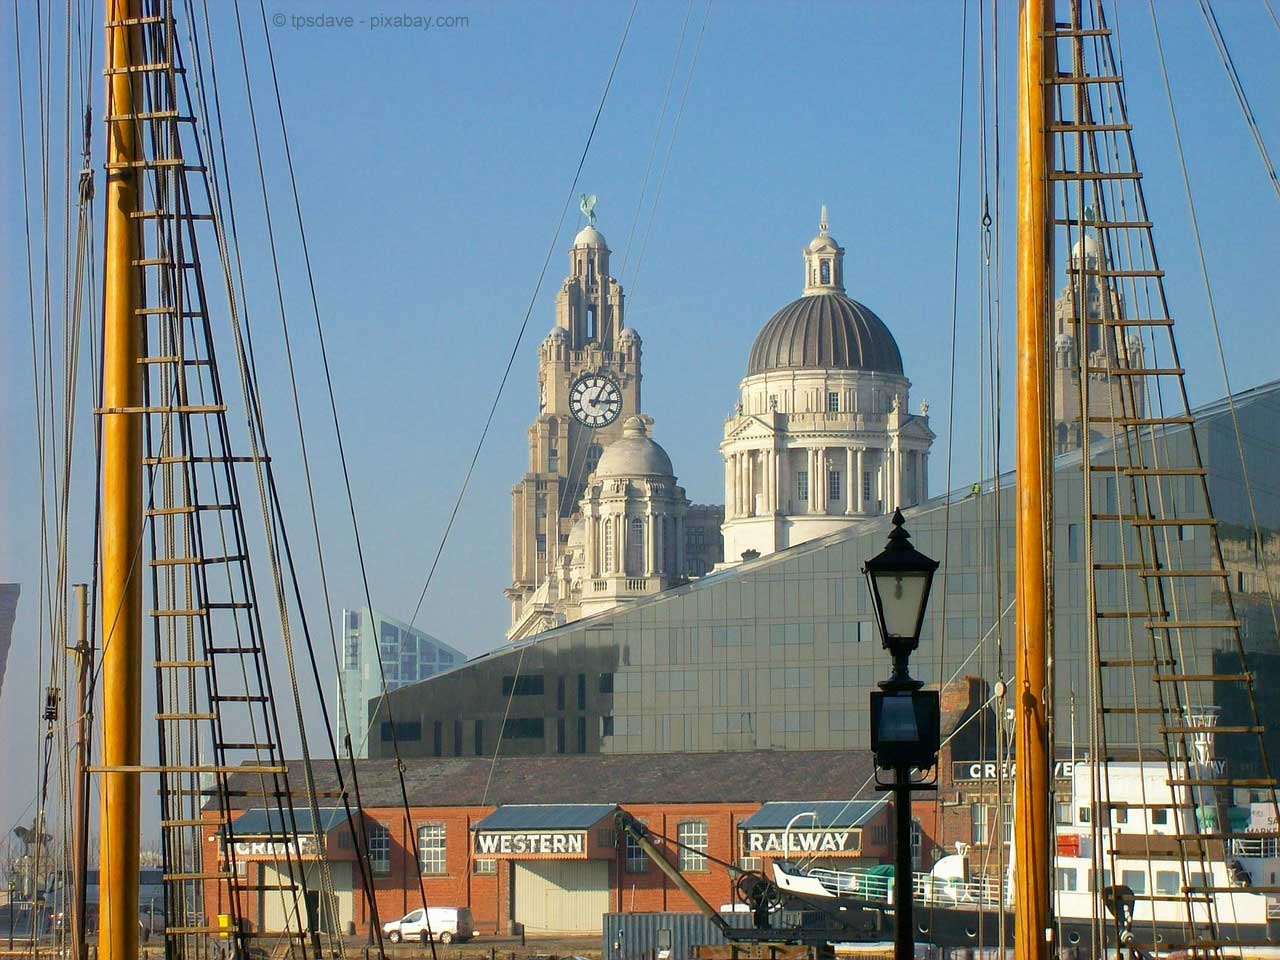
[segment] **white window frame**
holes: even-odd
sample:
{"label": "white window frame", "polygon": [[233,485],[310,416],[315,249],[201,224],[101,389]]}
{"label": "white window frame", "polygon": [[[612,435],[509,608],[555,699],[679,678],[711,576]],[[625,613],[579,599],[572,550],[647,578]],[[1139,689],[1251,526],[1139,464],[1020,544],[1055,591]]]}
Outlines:
{"label": "white window frame", "polygon": [[677,841],[682,845],[678,849],[678,869],[682,872],[706,872],[708,868],[707,852],[708,846],[708,825],[706,820],[686,820],[677,824]]}
{"label": "white window frame", "polygon": [[419,864],[422,876],[442,876],[447,873],[446,850],[446,824],[438,822],[421,824],[417,829],[417,837]]}
{"label": "white window frame", "polygon": [[628,832],[625,836],[625,874],[640,874],[648,872],[649,864],[649,858],[636,838]]}
{"label": "white window frame", "polygon": [[991,809],[988,804],[976,803],[970,807],[971,817],[971,843],[977,845],[984,845],[989,842]]}
{"label": "white window frame", "polygon": [[375,875],[384,876],[391,873],[391,839],[390,830],[382,824],[374,823],[369,826],[367,842],[368,857],[371,872]]}

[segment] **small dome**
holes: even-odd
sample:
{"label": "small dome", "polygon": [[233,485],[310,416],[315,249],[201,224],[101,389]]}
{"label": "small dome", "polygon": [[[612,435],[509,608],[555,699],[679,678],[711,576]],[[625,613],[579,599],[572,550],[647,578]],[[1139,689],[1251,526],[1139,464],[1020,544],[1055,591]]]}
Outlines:
{"label": "small dome", "polygon": [[595,246],[602,247],[606,246],[605,237],[591,224],[587,224],[576,236],[574,240],[574,246]]}
{"label": "small dome", "polygon": [[552,327],[545,340],[552,341],[562,341],[567,340],[567,334],[566,330],[558,325]]}
{"label": "small dome", "polygon": [[641,338],[633,328],[628,327],[624,327],[619,335],[619,339],[623,341],[633,340],[639,342]]}
{"label": "small dome", "polygon": [[864,370],[902,375],[903,367],[898,345],[885,323],[870,309],[842,293],[823,293],[803,296],[779,310],[762,328],[750,351],[747,376],[775,370],[800,369]]}
{"label": "small dome", "polygon": [[814,253],[825,252],[836,252],[839,248],[837,242],[829,235],[824,232],[819,235],[812,240],[808,247],[809,252]]}
{"label": "small dome", "polygon": [[673,468],[669,457],[663,448],[649,436],[645,422],[641,417],[633,416],[624,421],[622,437],[614,441],[606,447],[594,471],[594,477],[656,477],[674,478]]}
{"label": "small dome", "polygon": [[1102,246],[1098,239],[1091,234],[1086,233],[1073,245],[1071,253],[1071,261],[1073,266],[1078,266],[1082,252],[1088,262],[1096,263],[1102,258]]}

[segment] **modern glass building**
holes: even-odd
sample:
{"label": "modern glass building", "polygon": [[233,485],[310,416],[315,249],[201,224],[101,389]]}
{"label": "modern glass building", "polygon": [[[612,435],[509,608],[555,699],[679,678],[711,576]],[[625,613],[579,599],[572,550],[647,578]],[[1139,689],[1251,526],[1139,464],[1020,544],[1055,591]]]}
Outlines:
{"label": "modern glass building", "polygon": [[[890,671],[873,624],[861,564],[884,548],[890,523],[885,517],[751,561],[620,609],[562,626],[517,644],[508,644],[423,682],[402,685],[370,710],[376,714],[369,755],[389,755],[392,716],[404,756],[493,755],[510,755],[684,751],[865,749],[868,745],[868,694]],[[907,527],[917,548],[943,562],[933,592],[920,648],[912,660],[913,673],[931,684],[969,673],[994,681],[1014,676],[1014,502],[1011,475],[929,501],[907,512]],[[1196,411],[1194,422],[1259,697],[1277,689],[1280,669],[1268,582],[1280,585],[1280,477],[1271,466],[1280,450],[1280,381],[1233,397],[1253,494],[1247,495],[1230,407],[1225,400]],[[1083,475],[1079,451],[1056,460],[1056,736],[1086,742],[1091,667],[1088,659]],[[1219,580],[1191,577],[1171,588],[1171,600],[1186,618],[1219,619],[1225,606]],[[1206,527],[1189,525],[1168,530],[1188,562],[1206,566],[1211,543]],[[1209,674],[1232,640],[1224,630],[1220,639],[1182,653],[1182,670]],[[1115,475],[1094,473],[1094,513],[1117,509]],[[1099,631],[1103,657],[1131,642],[1128,623],[1106,621]],[[1154,695],[1155,684],[1116,681],[1104,695],[1131,704]],[[1157,438],[1163,456],[1180,463],[1189,440],[1185,424]],[[1131,545],[1095,525],[1095,561],[1118,556]],[[1174,516],[1199,479],[1171,477],[1165,487]],[[1100,586],[1099,608],[1123,605],[1126,584],[1119,577]],[[1246,706],[1222,701],[1224,719]]]}
{"label": "modern glass building", "polygon": [[359,728],[351,730],[353,750],[357,757],[369,757],[369,743],[376,738],[368,734],[365,722],[370,701],[382,695],[384,689],[394,691],[452,668],[465,660],[464,655],[430,635],[382,613],[365,609],[342,611],[342,662],[338,680],[338,696],[342,707],[338,717],[339,743],[348,734],[348,723]]}

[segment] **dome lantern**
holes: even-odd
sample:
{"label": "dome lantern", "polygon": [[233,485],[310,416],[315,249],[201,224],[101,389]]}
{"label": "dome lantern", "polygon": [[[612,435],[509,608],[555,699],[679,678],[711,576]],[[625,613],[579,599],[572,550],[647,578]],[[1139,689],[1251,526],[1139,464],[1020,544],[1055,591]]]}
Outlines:
{"label": "dome lantern", "polygon": [[827,209],[823,204],[820,214],[819,234],[804,249],[806,276],[804,296],[844,292],[843,275],[843,263],[844,249],[828,234]]}

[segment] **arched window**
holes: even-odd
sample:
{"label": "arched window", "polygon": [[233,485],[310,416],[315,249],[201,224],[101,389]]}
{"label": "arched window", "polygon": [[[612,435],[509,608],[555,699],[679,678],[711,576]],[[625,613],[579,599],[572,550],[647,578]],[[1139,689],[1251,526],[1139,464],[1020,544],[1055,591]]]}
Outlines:
{"label": "arched window", "polygon": [[587,259],[587,278],[588,282],[593,282],[595,278],[595,259],[593,255],[589,255]]}
{"label": "arched window", "polygon": [[593,342],[597,337],[597,322],[596,309],[595,304],[587,307],[586,339]]}
{"label": "arched window", "polygon": [[820,260],[820,271],[821,283],[828,284],[831,282],[831,262],[826,259]]}

